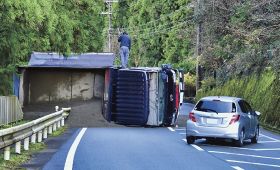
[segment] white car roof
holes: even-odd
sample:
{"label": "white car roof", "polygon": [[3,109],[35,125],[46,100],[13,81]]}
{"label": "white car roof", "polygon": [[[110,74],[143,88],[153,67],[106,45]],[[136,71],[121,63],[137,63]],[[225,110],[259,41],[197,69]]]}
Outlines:
{"label": "white car roof", "polygon": [[201,99],[199,100],[218,100],[226,102],[235,102],[243,99],[237,97],[223,96],[207,96],[209,97],[204,97]]}

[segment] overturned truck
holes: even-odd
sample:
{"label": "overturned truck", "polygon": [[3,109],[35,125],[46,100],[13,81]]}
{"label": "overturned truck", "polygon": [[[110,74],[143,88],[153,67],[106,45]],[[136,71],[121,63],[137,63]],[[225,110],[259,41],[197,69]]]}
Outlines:
{"label": "overturned truck", "polygon": [[95,100],[100,101],[100,112],[107,121],[112,121],[118,124],[128,125],[153,126],[166,126],[173,125],[177,118],[183,98],[184,87],[183,82],[183,71],[174,69],[169,65],[164,65],[160,68],[156,67],[141,67],[126,69],[114,68],[113,63],[115,57],[113,53],[91,53],[76,55],[65,57],[56,53],[40,53],[34,52],[31,56],[28,66],[19,67],[19,73],[14,80],[14,92],[19,98],[21,103],[24,107],[30,105],[43,105],[47,103],[54,103],[81,101]]}
{"label": "overturned truck", "polygon": [[107,71],[105,80],[107,80],[105,87],[107,87],[108,97],[103,99],[105,104],[103,113],[105,118],[110,121],[113,121],[120,124],[131,125],[169,126],[175,124],[175,122],[179,113],[179,109],[183,99],[184,86],[183,83],[183,74],[182,70],[176,70],[171,68],[170,65],[163,65],[162,68],[144,68],[118,69],[111,69]]}

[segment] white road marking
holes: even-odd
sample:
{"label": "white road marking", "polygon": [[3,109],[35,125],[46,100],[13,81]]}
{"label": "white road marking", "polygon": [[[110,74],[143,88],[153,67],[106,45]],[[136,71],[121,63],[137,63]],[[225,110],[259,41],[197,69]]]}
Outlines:
{"label": "white road marking", "polygon": [[[191,144],[191,146],[200,151],[204,151],[202,148],[194,144]],[[187,140],[186,139],[182,139],[183,141],[187,143]]]}
{"label": "white road marking", "polygon": [[[252,148],[238,147],[233,147],[229,146],[226,148],[232,148],[241,150],[245,150],[260,151],[276,151],[280,150],[280,148],[271,148],[257,149]],[[202,146],[212,146],[210,147],[217,146],[218,148],[218,145],[213,145],[203,144],[199,144]]]}
{"label": "white road marking", "polygon": [[280,148],[266,148],[262,149],[253,149],[256,151],[276,151],[280,150]]}
{"label": "white road marking", "polygon": [[280,158],[274,157],[261,156],[257,155],[244,154],[234,153],[227,152],[213,151],[207,151],[211,153],[222,154],[233,155],[244,156],[251,157],[260,158],[269,159],[280,160]]}
{"label": "white road marking", "polygon": [[238,166],[230,166],[233,168],[237,170],[244,170],[244,169]]}
{"label": "white road marking", "polygon": [[268,164],[259,163],[251,162],[242,161],[230,160],[225,160],[228,162],[239,163],[244,164],[248,164],[257,165],[264,166],[275,167],[280,168],[280,165]]}
{"label": "white road marking", "polygon": [[87,129],[88,128],[82,128],[82,130],[81,130],[71,146],[69,152],[68,152],[64,167],[64,170],[72,170],[73,167],[73,163],[76,150],[84,134]]}
{"label": "white road marking", "polygon": [[258,143],[276,143],[280,142],[280,141],[258,141]]}
{"label": "white road marking", "polygon": [[167,127],[170,131],[174,132],[175,130],[171,127]]}
{"label": "white road marking", "polygon": [[187,133],[180,133],[178,134],[184,135]]}
{"label": "white road marking", "polygon": [[276,139],[263,134],[260,134],[260,136],[262,136],[275,141],[279,141]]}
{"label": "white road marking", "polygon": [[260,149],[246,148],[232,147],[233,148],[239,149],[242,150],[246,150],[259,151],[276,151],[280,150],[280,148],[268,148]]}
{"label": "white road marking", "polygon": [[185,131],[187,129],[177,129],[179,128],[175,129],[177,131]]}
{"label": "white road marking", "polygon": [[190,145],[200,151],[205,151],[203,149],[198,146],[194,144],[192,144]]}

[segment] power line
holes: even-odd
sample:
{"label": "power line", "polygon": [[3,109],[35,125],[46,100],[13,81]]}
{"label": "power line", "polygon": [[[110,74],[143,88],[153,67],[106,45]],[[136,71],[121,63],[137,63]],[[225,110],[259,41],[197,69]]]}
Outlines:
{"label": "power line", "polygon": [[[159,26],[161,27],[156,29],[162,29],[160,30],[165,29],[166,29],[166,28],[162,28],[162,26],[165,26],[169,24],[173,24],[174,25],[170,27],[166,27],[168,28],[172,28],[181,24],[191,23],[189,22],[192,21],[193,21],[193,16],[188,17],[190,18],[184,19],[184,21],[176,21],[172,23],[170,23],[164,24]],[[141,29],[135,30],[137,31],[134,31],[138,33],[142,31],[142,32],[149,31],[150,31],[156,27],[151,27],[153,28],[148,28],[140,30]],[[135,35],[137,33],[134,33],[134,34]]]}
{"label": "power line", "polygon": [[[172,26],[163,28],[161,27],[169,24],[170,24],[170,23],[162,25],[161,26],[160,28],[154,28],[156,27],[150,28],[145,28],[147,29],[138,30],[135,34],[135,31],[133,34],[129,34],[133,37],[137,37],[145,35],[150,35],[158,33],[167,33],[165,32],[173,28],[175,28],[180,26],[184,26],[186,24],[191,23],[192,20],[193,22],[193,16],[190,16],[190,17],[186,19],[188,20],[181,21],[177,21],[172,23],[174,25]],[[148,30],[148,33],[141,34],[140,32],[147,32]],[[114,36],[120,36],[116,34],[115,34]],[[153,29],[157,29],[153,31],[152,31]],[[180,29],[179,27],[178,29]]]}
{"label": "power line", "polygon": [[[145,36],[151,35],[159,33],[168,33],[166,32],[172,29],[176,30],[183,29],[179,27],[181,26],[185,26],[183,25],[190,23],[190,20],[187,21],[181,22],[176,25],[174,25],[170,27],[164,28],[160,30],[155,31],[142,34],[138,35],[136,34],[132,34],[132,37],[140,37],[144,35]],[[178,27],[179,28],[175,29],[174,28]]]}

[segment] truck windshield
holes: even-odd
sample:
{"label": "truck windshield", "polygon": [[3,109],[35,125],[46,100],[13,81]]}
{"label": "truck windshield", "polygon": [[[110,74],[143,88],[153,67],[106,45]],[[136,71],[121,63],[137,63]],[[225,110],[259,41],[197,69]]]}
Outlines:
{"label": "truck windshield", "polygon": [[236,108],[235,103],[229,102],[225,102],[217,100],[203,100],[199,101],[195,108],[195,110],[200,111],[208,112],[225,113],[232,113],[236,112]]}

